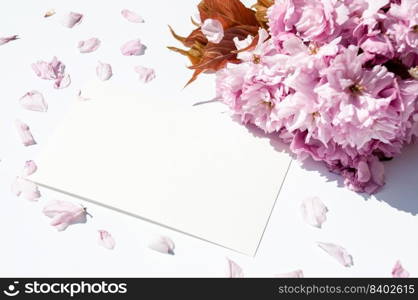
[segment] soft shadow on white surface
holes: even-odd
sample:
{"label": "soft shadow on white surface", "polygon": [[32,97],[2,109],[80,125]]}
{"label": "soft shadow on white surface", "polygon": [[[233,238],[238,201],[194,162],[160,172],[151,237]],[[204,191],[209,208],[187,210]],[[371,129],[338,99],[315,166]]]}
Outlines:
{"label": "soft shadow on white surface", "polygon": [[388,162],[385,163],[386,184],[380,192],[375,195],[376,199],[387,203],[394,208],[416,215],[418,214],[418,143],[409,145],[404,148],[401,155]]}
{"label": "soft shadow on white surface", "polygon": [[[405,146],[401,154],[390,161],[384,162],[385,168],[386,184],[379,192],[372,196],[365,194],[359,194],[366,200],[375,199],[379,201],[385,202],[394,208],[414,215],[418,215],[418,143]],[[323,163],[315,161],[311,159],[307,159],[300,164],[305,170],[317,172],[324,177],[330,182],[334,180],[339,188],[345,188],[342,177],[329,171]],[[250,133],[257,137],[270,139],[270,143],[275,150],[279,152],[284,152],[294,157],[290,151],[289,146],[285,144],[274,134],[266,134],[260,129],[254,126],[246,126]]]}

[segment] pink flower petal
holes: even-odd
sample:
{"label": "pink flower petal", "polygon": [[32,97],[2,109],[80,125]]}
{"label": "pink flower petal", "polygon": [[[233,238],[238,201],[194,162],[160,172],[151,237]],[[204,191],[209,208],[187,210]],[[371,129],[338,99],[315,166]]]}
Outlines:
{"label": "pink flower petal", "polygon": [[23,177],[26,177],[31,175],[37,171],[37,167],[36,163],[32,160],[28,160],[30,161],[26,161],[23,171]]}
{"label": "pink flower petal", "polygon": [[287,273],[279,274],[274,277],[283,278],[303,278],[304,276],[303,271],[301,270],[297,270]]}
{"label": "pink flower petal", "polygon": [[0,46],[10,42],[11,41],[13,41],[18,39],[20,38],[16,35],[11,35],[13,36],[4,37],[0,37]]}
{"label": "pink flower petal", "polygon": [[20,98],[20,103],[22,107],[28,110],[42,112],[46,112],[48,109],[47,103],[45,101],[43,95],[39,92],[35,90],[32,90]]}
{"label": "pink flower petal", "polygon": [[144,83],[147,83],[151,81],[156,77],[154,69],[141,66],[137,66],[133,69],[139,74],[139,80]]}
{"label": "pink flower petal", "polygon": [[351,255],[342,247],[341,246],[330,243],[326,243],[318,242],[318,246],[325,251],[331,256],[336,259],[339,263],[346,267],[350,267],[353,266],[353,259]]}
{"label": "pink flower petal", "polygon": [[151,242],[148,246],[149,249],[165,254],[175,255],[174,251],[175,245],[173,241],[168,237],[164,236],[160,236]]}
{"label": "pink flower petal", "polygon": [[103,63],[99,61],[97,66],[96,69],[96,73],[98,78],[103,81],[109,80],[112,76],[113,74],[111,65],[106,63]]}
{"label": "pink flower petal", "polygon": [[406,278],[410,277],[410,273],[406,270],[403,267],[400,261],[398,260],[393,268],[391,273],[393,278]]}
{"label": "pink flower petal", "polygon": [[127,20],[133,23],[144,23],[144,19],[141,16],[134,12],[127,9],[123,9],[121,12],[121,15]]}
{"label": "pink flower petal", "polygon": [[328,209],[318,197],[309,197],[311,198],[306,198],[303,202],[301,206],[301,211],[305,222],[315,227],[320,228],[321,228],[322,224],[326,221],[326,214],[328,211]]}
{"label": "pink flower petal", "polygon": [[80,41],[78,44],[78,48],[81,54],[82,53],[89,53],[94,51],[98,49],[101,43],[101,41],[97,38],[94,37],[83,41]]}
{"label": "pink flower petal", "polygon": [[55,227],[58,231],[62,231],[66,229],[69,225],[79,223],[85,223],[87,220],[86,216],[87,214],[86,208],[79,205],[76,205],[70,202],[58,200],[51,201],[44,207],[43,212],[44,214],[52,219],[51,225]]}
{"label": "pink flower petal", "polygon": [[54,84],[54,88],[57,89],[62,89],[68,87],[71,83],[71,78],[69,74],[64,75],[64,76],[57,79]]}
{"label": "pink flower petal", "polygon": [[227,277],[232,278],[240,278],[244,277],[244,274],[242,268],[235,262],[227,258],[228,269],[227,270]]}
{"label": "pink flower petal", "polygon": [[115,241],[111,234],[108,232],[104,230],[98,230],[99,236],[98,243],[105,248],[112,250],[115,246]]}
{"label": "pink flower petal", "polygon": [[40,192],[37,185],[34,183],[22,177],[16,177],[16,178],[12,185],[12,191],[16,196],[25,198],[26,200],[33,201],[37,201],[41,196]]}
{"label": "pink flower petal", "polygon": [[142,42],[138,39],[136,39],[126,42],[121,48],[121,53],[126,56],[133,56],[133,55],[137,56],[144,55],[145,51],[147,47],[141,43]]}
{"label": "pink flower petal", "polygon": [[206,19],[201,27],[201,32],[205,35],[209,42],[216,43],[216,44],[220,42],[223,38],[224,36],[224,32],[223,27],[221,22],[215,19]]}
{"label": "pink flower petal", "polygon": [[24,123],[19,120],[16,120],[15,123],[16,128],[24,146],[29,146],[37,144],[33,137],[29,127],[28,125]]}
{"label": "pink flower petal", "polygon": [[61,20],[61,24],[66,27],[71,28],[80,23],[81,23],[82,19],[83,19],[83,15],[79,13],[73,12],[71,12],[64,15]]}

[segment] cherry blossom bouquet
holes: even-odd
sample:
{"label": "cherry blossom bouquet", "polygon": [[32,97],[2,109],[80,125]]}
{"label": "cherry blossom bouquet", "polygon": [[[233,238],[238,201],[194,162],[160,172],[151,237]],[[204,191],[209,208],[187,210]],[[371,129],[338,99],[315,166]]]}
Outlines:
{"label": "cherry blossom bouquet", "polygon": [[300,159],[311,158],[325,163],[331,171],[343,175],[346,187],[358,192],[375,193],[385,182],[383,161],[391,159],[400,153],[403,146],[412,142],[418,134],[418,0],[260,0],[249,9],[238,0],[204,0],[198,5],[199,15],[192,20],[196,27],[188,37],[181,37],[170,28],[175,38],[189,49],[169,48],[190,58],[194,72],[189,84],[201,73],[216,72],[216,88],[217,100],[225,103],[243,124],[253,124],[268,133],[277,134]]}

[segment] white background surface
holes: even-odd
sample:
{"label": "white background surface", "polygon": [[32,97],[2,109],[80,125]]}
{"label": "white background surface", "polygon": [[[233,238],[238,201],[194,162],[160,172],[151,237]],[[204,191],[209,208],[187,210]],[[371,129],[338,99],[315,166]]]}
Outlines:
{"label": "white background surface", "polygon": [[[369,198],[342,188],[340,178],[328,173],[320,163],[293,164],[277,202],[257,255],[253,258],[236,253],[90,204],[89,211],[95,216],[87,224],[71,226],[64,232],[57,232],[47,224],[51,221],[40,213],[46,200],[65,197],[45,190],[41,191],[43,196],[38,203],[32,203],[14,196],[10,191],[10,185],[16,175],[20,174],[25,161],[34,157],[65,113],[79,88],[90,78],[94,76],[97,60],[112,63],[115,75],[111,80],[156,93],[166,93],[173,89],[180,90],[191,74],[183,67],[188,63],[185,59],[165,49],[165,45],[178,45],[169,35],[166,25],[171,24],[183,35],[192,28],[189,22],[197,1],[30,1],[17,0],[0,3],[0,36],[19,34],[22,39],[0,47],[0,135],[2,142],[0,150],[0,231],[2,242],[0,250],[0,276],[225,276],[226,257],[230,257],[242,266],[247,276],[269,276],[301,268],[308,277],[349,276],[389,276],[395,261],[399,259],[412,276],[418,276],[418,187],[418,145],[407,147],[402,156],[386,164],[387,184],[382,192]],[[49,60],[55,55],[66,64],[73,81],[69,89],[53,90],[52,82],[40,80],[34,74],[29,65],[38,60]],[[311,228],[303,222],[299,209],[301,201],[308,196],[319,196],[329,208],[328,220],[321,229]],[[214,97],[214,77],[205,76],[183,91],[184,98],[176,100],[180,106],[196,102]],[[17,99],[31,89],[41,90],[49,104],[49,110],[46,114],[21,110]],[[344,268],[315,245],[316,241],[337,243],[345,247],[354,256],[354,267]],[[48,8],[54,8],[59,12],[70,10],[86,14],[83,23],[70,30],[57,23],[59,15],[44,20],[43,15]],[[164,255],[147,249],[146,245],[153,235],[168,234],[176,243],[176,256]],[[39,146],[25,148],[20,144],[13,122],[17,117],[30,125]],[[123,57],[118,49],[123,42],[140,37],[148,47],[147,55],[139,57]],[[155,68],[159,78],[145,87],[138,81],[133,68],[136,64]],[[97,228],[111,231],[118,244],[113,252],[97,246]],[[103,40],[99,50],[90,54],[79,54],[76,48],[77,42],[95,36]],[[146,20],[146,24],[130,24],[119,15],[123,7],[138,11]],[[263,179],[261,174],[254,174],[254,184]],[[163,4],[171,7],[163,9]]]}

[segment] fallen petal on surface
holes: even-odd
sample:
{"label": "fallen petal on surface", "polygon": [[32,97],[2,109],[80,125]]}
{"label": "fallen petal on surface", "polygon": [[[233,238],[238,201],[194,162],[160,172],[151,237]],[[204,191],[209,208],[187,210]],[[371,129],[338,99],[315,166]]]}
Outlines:
{"label": "fallen petal on surface", "polygon": [[22,107],[28,110],[40,112],[45,112],[49,109],[48,108],[47,104],[42,94],[36,90],[32,90],[20,98],[20,103]]}

